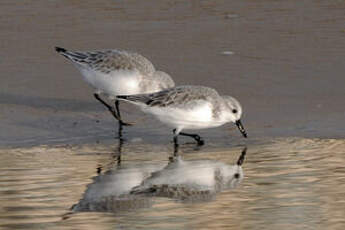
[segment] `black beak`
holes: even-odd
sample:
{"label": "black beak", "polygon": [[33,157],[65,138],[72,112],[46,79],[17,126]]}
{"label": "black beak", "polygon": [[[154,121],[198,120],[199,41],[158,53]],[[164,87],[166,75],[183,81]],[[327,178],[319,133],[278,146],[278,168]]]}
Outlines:
{"label": "black beak", "polygon": [[242,152],[237,162],[237,165],[240,166],[243,164],[247,150],[247,147],[245,147],[242,151]]}
{"label": "black beak", "polygon": [[240,120],[237,120],[235,123],[242,134],[245,138],[247,138],[247,134]]}

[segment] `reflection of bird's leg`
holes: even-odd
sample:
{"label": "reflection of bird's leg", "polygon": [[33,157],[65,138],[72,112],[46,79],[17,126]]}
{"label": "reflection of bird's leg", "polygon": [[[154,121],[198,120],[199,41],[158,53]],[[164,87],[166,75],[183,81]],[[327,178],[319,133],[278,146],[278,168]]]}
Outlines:
{"label": "reflection of bird's leg", "polygon": [[98,175],[101,174],[102,170],[102,166],[101,165],[97,167],[97,173]]}
{"label": "reflection of bird's leg", "polygon": [[127,123],[122,121],[119,107],[119,100],[115,100],[115,105],[116,111],[118,118],[119,122],[119,126],[130,126],[133,124]]}
{"label": "reflection of bird's leg", "polygon": [[204,145],[204,140],[197,134],[191,134],[180,132],[179,135],[184,136],[188,136],[193,138],[197,141],[198,145]]}
{"label": "reflection of bird's leg", "polygon": [[121,154],[119,154],[116,159],[117,165],[120,166],[121,164]]}
{"label": "reflection of bird's leg", "polygon": [[174,162],[179,155],[179,148],[178,144],[174,144],[174,151],[173,156],[170,156],[168,160],[169,160],[170,163]]}
{"label": "reflection of bird's leg", "polygon": [[124,140],[120,135],[119,137],[119,142],[117,150],[116,161],[118,166],[121,165],[121,158],[122,152],[122,148],[124,141]]}
{"label": "reflection of bird's leg", "polygon": [[178,152],[179,150],[179,146],[178,145],[174,145],[174,157],[176,157],[180,154]]}
{"label": "reflection of bird's leg", "polygon": [[99,165],[98,166],[96,169],[98,175],[100,175],[103,171],[109,167],[111,167],[115,165],[120,166],[122,161],[122,147],[124,143],[125,140],[120,136],[118,139],[118,144],[114,151],[110,152],[111,161],[105,166]]}

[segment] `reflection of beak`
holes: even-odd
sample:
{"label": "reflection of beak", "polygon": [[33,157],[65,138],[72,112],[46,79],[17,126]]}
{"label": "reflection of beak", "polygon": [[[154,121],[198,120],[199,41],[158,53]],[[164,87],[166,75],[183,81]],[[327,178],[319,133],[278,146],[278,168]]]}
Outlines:
{"label": "reflection of beak", "polygon": [[245,138],[247,138],[247,134],[240,120],[237,120],[235,123],[242,134]]}
{"label": "reflection of beak", "polygon": [[247,149],[247,147],[245,147],[242,151],[242,152],[237,162],[237,165],[240,166],[243,164],[245,157]]}

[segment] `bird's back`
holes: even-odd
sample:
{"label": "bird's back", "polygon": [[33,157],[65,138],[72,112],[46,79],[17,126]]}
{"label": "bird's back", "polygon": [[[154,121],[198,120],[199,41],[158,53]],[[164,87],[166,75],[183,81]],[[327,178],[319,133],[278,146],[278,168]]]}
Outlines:
{"label": "bird's back", "polygon": [[150,93],[159,91],[173,86],[174,82],[168,74],[160,71],[156,71],[152,63],[145,57],[137,53],[128,51],[120,50],[82,51],[68,51],[62,48],[56,47],[56,51],[72,61],[82,74],[84,78],[92,87],[96,89],[97,93],[104,93],[111,97],[121,94],[125,94],[129,95],[143,93]]}
{"label": "bird's back", "polygon": [[61,54],[73,62],[79,68],[85,68],[90,69],[101,72],[107,74],[114,71],[125,70],[136,70],[140,73],[144,75],[152,75],[155,71],[153,64],[145,57],[137,53],[128,51],[118,50],[113,49],[111,50],[89,51],[68,51],[62,48],[57,47],[56,50]]}
{"label": "bird's back", "polygon": [[213,104],[218,105],[221,99],[217,91],[211,88],[202,86],[191,86],[185,85],[187,86],[179,86],[160,91],[155,93],[149,94],[144,94],[119,96],[120,99],[124,99],[129,101],[141,103],[151,107],[164,107],[171,106],[169,107],[179,106],[183,106],[190,103],[194,101],[201,101],[201,100],[209,102]]}

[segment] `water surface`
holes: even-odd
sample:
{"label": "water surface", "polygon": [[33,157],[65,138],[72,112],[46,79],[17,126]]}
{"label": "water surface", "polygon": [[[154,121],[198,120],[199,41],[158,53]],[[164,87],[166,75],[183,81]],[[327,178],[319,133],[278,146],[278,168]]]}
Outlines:
{"label": "water surface", "polygon": [[[345,172],[345,141],[333,139],[280,138],[247,147],[247,155],[242,167],[244,178],[234,186],[223,188],[206,199],[188,199],[179,196],[153,195],[134,199],[130,202],[123,197],[116,200],[116,193],[125,181],[134,185],[167,167],[170,158],[173,154],[173,149],[165,145],[153,146],[139,142],[135,143],[125,142],[121,148],[122,160],[119,166],[116,161],[120,150],[117,141],[103,145],[67,146],[50,147],[46,146],[2,150],[0,155],[1,187],[0,193],[1,205],[0,211],[1,226],[7,229],[77,229],[82,227],[104,229],[123,228],[198,229],[216,228],[222,229],[341,229],[345,224],[344,218]],[[199,166],[201,174],[214,163],[231,166],[235,164],[244,146],[233,147],[225,149],[218,147],[195,149],[190,143],[180,146],[180,157],[186,162],[205,162]],[[103,200],[102,206],[94,207],[94,211],[70,209],[92,194],[95,199]],[[170,181],[175,179],[173,174]]]}

